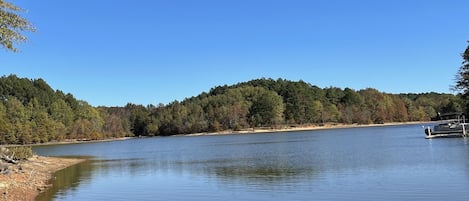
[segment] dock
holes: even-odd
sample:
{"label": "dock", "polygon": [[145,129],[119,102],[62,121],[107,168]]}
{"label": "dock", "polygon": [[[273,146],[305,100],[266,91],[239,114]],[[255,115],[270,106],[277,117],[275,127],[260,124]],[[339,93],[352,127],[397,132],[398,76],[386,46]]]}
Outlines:
{"label": "dock", "polygon": [[[441,138],[451,138],[462,137],[464,138],[469,137],[469,134],[466,128],[468,126],[467,123],[458,123],[457,128],[453,128],[446,130],[433,131],[430,127],[427,127],[425,130],[426,135],[425,137],[426,139]],[[438,126],[444,125],[446,124],[441,124]],[[437,127],[436,125],[435,128]]]}
{"label": "dock", "polygon": [[451,113],[441,114],[439,112],[436,119],[440,120],[438,124],[433,126],[433,129],[429,126],[424,129],[426,135],[425,137],[426,139],[441,138],[464,137],[464,138],[469,137],[469,134],[466,128],[469,126],[469,123],[466,123],[465,117],[464,113],[460,112],[455,112]]}

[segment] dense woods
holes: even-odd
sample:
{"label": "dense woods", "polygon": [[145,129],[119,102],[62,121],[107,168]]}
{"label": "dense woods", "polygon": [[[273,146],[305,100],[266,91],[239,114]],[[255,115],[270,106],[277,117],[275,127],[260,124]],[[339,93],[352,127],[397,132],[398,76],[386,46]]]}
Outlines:
{"label": "dense woods", "polygon": [[366,124],[392,122],[421,121],[429,120],[440,113],[463,111],[461,100],[458,96],[450,94],[427,93],[419,94],[387,94],[371,88],[359,90],[330,87],[322,89],[303,81],[296,81],[265,79],[259,79],[230,86],[218,86],[195,97],[188,98],[182,101],[175,101],[166,105],[161,104],[144,106],[130,103],[123,107],[93,107],[85,101],[78,100],[71,94],[66,94],[59,90],[54,90],[42,79],[26,79],[12,75],[0,77],[0,144],[22,144],[39,143],[72,139],[90,140],[131,136],[164,136],[178,134],[205,132],[215,132],[225,130],[238,130],[256,127],[268,127],[275,128],[287,126],[316,125],[327,123]]}
{"label": "dense woods", "polygon": [[39,143],[53,141],[61,141],[67,139],[100,139],[112,137],[120,137],[131,134],[125,131],[125,121],[116,118],[111,109],[107,110],[92,107],[87,102],[75,99],[72,94],[64,94],[61,90],[54,91],[44,80],[40,79],[32,80],[24,78],[19,78],[14,75],[0,78],[0,143],[5,144],[22,144]]}

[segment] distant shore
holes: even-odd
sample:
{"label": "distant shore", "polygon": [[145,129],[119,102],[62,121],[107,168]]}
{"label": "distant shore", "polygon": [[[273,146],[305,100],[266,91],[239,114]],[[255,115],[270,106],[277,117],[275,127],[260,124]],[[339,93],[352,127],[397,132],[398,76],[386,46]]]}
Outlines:
{"label": "distant shore", "polygon": [[[350,128],[373,127],[389,126],[404,125],[416,125],[420,124],[424,125],[434,123],[430,121],[414,121],[412,122],[396,122],[377,124],[355,124],[333,123],[326,123],[323,125],[305,125],[287,126],[283,126],[275,128],[262,127],[258,128],[250,128],[239,130],[227,130],[216,132],[208,132],[198,133],[182,134],[170,135],[173,136],[199,136],[222,135],[245,134],[275,133],[280,132],[312,131],[315,130],[338,129]],[[61,141],[50,142],[33,144],[23,145],[1,145],[6,147],[25,146],[36,146],[59,145],[72,144],[91,143],[108,142],[125,140],[137,138],[139,137],[122,137],[120,138],[113,138],[97,140],[77,139],[72,139]]]}
{"label": "distant shore", "polygon": [[407,125],[417,125],[421,124],[423,125],[433,123],[428,121],[421,122],[423,121],[416,121],[414,122],[396,122],[392,123],[372,124],[351,124],[333,123],[329,123],[322,125],[303,125],[286,127],[274,128],[253,128],[236,131],[231,130],[227,130],[218,132],[211,132],[201,133],[187,134],[177,135],[180,136],[198,136],[221,135],[244,134],[270,133],[285,132],[311,131],[317,130],[340,129],[351,128],[374,127],[390,126]]}
{"label": "distant shore", "polygon": [[53,173],[66,168],[85,161],[85,159],[67,158],[48,157],[38,156],[33,156],[27,160],[10,166],[7,173],[0,174],[0,194],[1,200],[9,201],[12,200],[35,200],[38,194],[50,187],[49,181],[52,177]]}

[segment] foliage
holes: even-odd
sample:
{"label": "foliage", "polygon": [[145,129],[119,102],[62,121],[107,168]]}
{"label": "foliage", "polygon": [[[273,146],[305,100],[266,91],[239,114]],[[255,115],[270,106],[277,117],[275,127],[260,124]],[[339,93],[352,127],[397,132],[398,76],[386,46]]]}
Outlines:
{"label": "foliage", "polygon": [[336,123],[357,123],[361,124],[393,122],[420,121],[430,120],[438,112],[443,113],[457,111],[461,111],[461,100],[456,96],[449,94],[428,93],[420,94],[386,94],[371,88],[357,91],[348,88],[342,89],[333,87],[322,89],[303,81],[294,82],[280,79],[276,80],[270,79],[259,79],[230,86],[225,85],[213,88],[207,93],[203,93],[198,96],[189,98],[181,102],[176,101],[167,105],[151,106],[147,107],[132,105],[130,111],[138,110],[130,121],[140,128],[133,130],[136,135],[170,135],[187,133],[210,132],[215,132],[223,130],[237,130],[255,127],[275,127],[279,125],[322,124],[327,122]]}
{"label": "foliage", "polygon": [[462,55],[463,60],[458,72],[456,76],[456,86],[454,87],[456,90],[460,90],[461,92],[460,97],[461,95],[462,99],[466,101],[465,106],[466,104],[466,108],[469,108],[469,101],[467,101],[469,98],[469,44],[466,48],[466,49]]}
{"label": "foliage", "polygon": [[460,97],[449,94],[428,93],[418,94],[387,94],[371,88],[356,91],[349,88],[342,89],[331,87],[322,89],[303,81],[296,81],[265,79],[259,79],[230,86],[218,86],[205,93],[180,101],[175,101],[166,105],[161,104],[144,106],[130,103],[123,107],[93,107],[84,101],[75,99],[72,94],[66,94],[58,90],[54,91],[43,79],[32,80],[11,75],[0,77],[0,144],[30,144],[71,139],[92,140],[130,136],[163,136],[179,134],[206,132],[216,132],[226,130],[239,130],[257,127],[272,127],[309,124],[340,123],[356,123],[360,124],[415,121],[428,121],[438,113],[462,111],[464,105]]}
{"label": "foliage", "polygon": [[131,135],[129,127],[125,125],[126,120],[125,116],[120,117],[115,114],[113,108],[94,108],[84,101],[77,100],[70,94],[65,94],[60,91],[54,91],[44,80],[40,79],[32,80],[24,78],[19,78],[13,74],[9,76],[4,76],[0,78],[0,144],[26,144],[41,143],[53,141],[61,141],[67,139],[101,139],[113,137],[122,137]]}
{"label": "foliage", "polygon": [[9,50],[14,52],[18,51],[14,45],[15,43],[24,42],[27,40],[27,37],[22,34],[22,32],[27,31],[35,31],[35,29],[29,21],[22,17],[18,13],[24,10],[10,3],[3,1],[5,0],[0,0],[0,45]]}

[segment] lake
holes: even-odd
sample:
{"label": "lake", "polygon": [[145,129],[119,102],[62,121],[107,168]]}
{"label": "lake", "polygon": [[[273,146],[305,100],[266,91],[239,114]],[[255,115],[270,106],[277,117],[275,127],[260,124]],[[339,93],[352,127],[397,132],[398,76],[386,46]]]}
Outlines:
{"label": "lake", "polygon": [[394,126],[324,130],[281,133],[207,136],[187,137],[183,136],[144,138],[110,142],[44,146],[38,146],[33,148],[37,154],[48,156],[83,156],[92,157],[89,161],[63,170],[56,173],[52,188],[39,196],[37,200],[52,200],[56,201],[71,200],[152,200],[191,201],[232,200],[281,201],[290,200],[426,200],[469,200],[469,139],[455,138],[425,140],[422,125]]}

